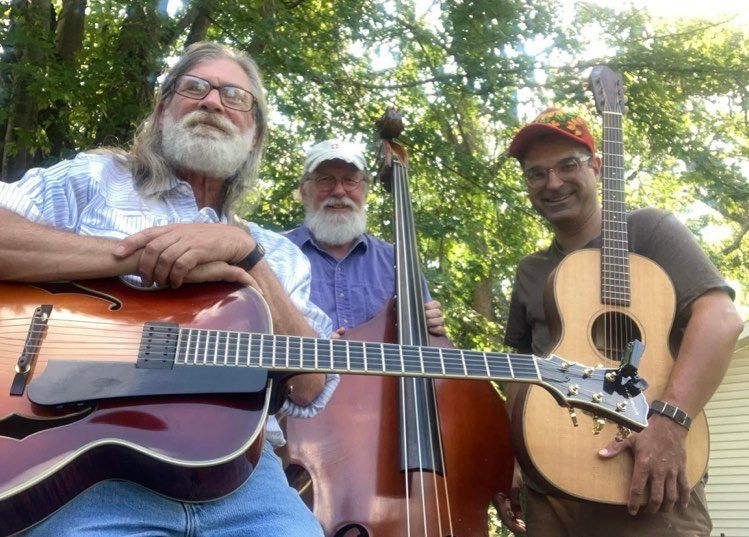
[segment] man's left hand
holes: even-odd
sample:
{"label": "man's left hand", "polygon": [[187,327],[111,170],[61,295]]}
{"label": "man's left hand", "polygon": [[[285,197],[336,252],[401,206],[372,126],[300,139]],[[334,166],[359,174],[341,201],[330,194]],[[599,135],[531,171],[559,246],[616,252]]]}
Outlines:
{"label": "man's left hand", "polygon": [[445,336],[444,320],[441,307],[441,303],[435,300],[432,300],[424,304],[427,324],[428,329],[431,334],[437,336]]}
{"label": "man's left hand", "polygon": [[621,441],[614,440],[599,452],[599,456],[606,458],[615,457],[627,449],[631,450],[634,456],[634,464],[627,507],[630,514],[635,515],[644,505],[646,512],[670,511],[677,502],[681,507],[686,507],[689,501],[690,491],[686,476],[686,464],[685,441],[688,430],[665,416],[653,415],[647,428],[641,432],[632,434],[626,439]]}
{"label": "man's left hand", "polygon": [[255,241],[247,231],[241,228],[224,224],[206,223],[186,223],[153,227],[141,231],[122,240],[114,252],[117,257],[124,258],[142,249],[138,270],[144,284],[149,286],[152,282],[177,288],[183,283],[186,275],[197,266],[219,261],[230,264],[238,262],[250,253],[255,246]]}

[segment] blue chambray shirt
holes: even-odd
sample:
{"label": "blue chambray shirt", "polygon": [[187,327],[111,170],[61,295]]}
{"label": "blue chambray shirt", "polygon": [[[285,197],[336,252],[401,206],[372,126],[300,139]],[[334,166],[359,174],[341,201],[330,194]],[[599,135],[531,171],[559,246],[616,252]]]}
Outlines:
{"label": "blue chambray shirt", "polygon": [[[374,317],[394,293],[394,246],[365,233],[358,237],[347,255],[341,260],[336,259],[325,251],[316,241],[307,227],[303,225],[285,233],[286,237],[299,247],[311,262],[312,276],[312,285],[310,299],[332,318],[334,329],[341,327],[350,328],[358,325]],[[431,300],[422,276],[422,285],[425,301]]]}
{"label": "blue chambray shirt", "polygon": [[[0,206],[36,222],[81,235],[121,239],[148,227],[179,223],[226,223],[225,216],[220,217],[209,206],[198,210],[192,189],[188,183],[174,177],[167,190],[159,196],[144,198],[134,190],[131,175],[127,167],[118,163],[112,154],[79,153],[74,159],[63,161],[48,168],[35,168],[28,171],[19,182],[8,184],[0,182]],[[251,222],[244,222],[248,230],[265,249],[268,263],[292,301],[319,336],[327,338],[332,330],[332,325],[328,316],[310,301],[310,263],[293,244],[281,235],[264,229]],[[281,412],[298,417],[311,417],[322,409],[330,398],[338,382],[338,375],[329,375],[321,395],[307,407],[301,407],[286,399]],[[283,444],[283,436],[274,417],[268,419],[267,432],[268,439],[275,444]]]}

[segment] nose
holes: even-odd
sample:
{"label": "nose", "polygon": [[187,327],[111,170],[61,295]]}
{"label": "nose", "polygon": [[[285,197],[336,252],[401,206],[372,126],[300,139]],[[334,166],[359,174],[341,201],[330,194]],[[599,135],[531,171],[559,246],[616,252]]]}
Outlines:
{"label": "nose", "polygon": [[208,94],[200,100],[199,105],[201,109],[215,112],[222,111],[224,107],[219,94],[219,90],[216,88],[211,88]]}
{"label": "nose", "polygon": [[546,184],[546,188],[554,190],[559,188],[565,183],[560,178],[555,170],[552,168],[547,171],[548,177]]}
{"label": "nose", "polygon": [[332,195],[338,197],[342,197],[347,195],[347,193],[344,188],[343,186],[343,182],[342,181],[337,179],[330,193],[330,195]]}

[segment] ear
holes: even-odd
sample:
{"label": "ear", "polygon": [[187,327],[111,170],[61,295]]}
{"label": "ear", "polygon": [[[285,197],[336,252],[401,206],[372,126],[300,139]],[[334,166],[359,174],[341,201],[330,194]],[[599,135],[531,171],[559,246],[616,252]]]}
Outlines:
{"label": "ear", "polygon": [[597,178],[600,178],[600,172],[602,164],[602,161],[600,156],[598,155],[594,155],[591,159],[590,164],[588,164],[592,167]]}
{"label": "ear", "polygon": [[162,101],[157,107],[155,115],[156,121],[160,131],[163,127],[163,123],[164,105]]}

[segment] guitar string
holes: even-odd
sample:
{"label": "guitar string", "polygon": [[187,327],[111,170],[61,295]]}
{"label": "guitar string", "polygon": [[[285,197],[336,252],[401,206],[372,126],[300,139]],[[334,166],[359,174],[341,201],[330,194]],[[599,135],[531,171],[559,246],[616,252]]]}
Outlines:
{"label": "guitar string", "polygon": [[[523,378],[515,374],[515,380],[527,380],[536,378],[535,371],[536,364],[540,371],[545,371],[551,376],[560,374],[558,368],[543,359],[537,359],[535,365],[529,356],[497,353],[499,358],[511,358],[516,362],[511,368],[522,375],[524,369],[527,376]],[[445,368],[453,371],[463,369],[464,363],[474,368],[481,368],[484,364],[483,354],[475,357],[467,356],[464,350],[461,359],[439,356],[445,363]],[[418,348],[405,348],[404,363],[412,371],[419,371],[421,362],[417,356],[418,352]],[[268,366],[272,361],[267,348],[262,348],[259,359],[264,363],[259,363],[254,367]],[[601,390],[590,390],[583,387],[579,389],[578,395],[590,398]],[[440,355],[439,349],[425,347],[421,350],[422,355],[426,350],[428,358],[431,351],[433,359]],[[246,345],[242,344],[237,347],[243,354],[250,354],[250,344]],[[357,349],[354,349],[353,358],[363,361],[363,353]],[[303,343],[302,338],[296,338],[300,346],[293,349],[301,352]],[[1,360],[5,363],[15,364],[16,358]],[[52,358],[39,360],[38,363],[44,363],[50,359],[62,359],[56,356]],[[397,371],[386,369],[381,371],[393,374],[400,373]],[[570,374],[574,378],[582,378],[582,374]],[[491,363],[493,357],[487,354],[487,362]],[[293,343],[295,338],[291,335],[288,340]],[[237,350],[236,346],[231,346],[232,351]],[[514,375],[507,375],[508,381]],[[208,333],[218,331],[203,330]],[[390,344],[390,347],[403,348]],[[90,351],[90,348],[84,348],[83,351]],[[71,355],[70,358],[75,358],[79,355]],[[611,403],[609,407],[613,408],[615,404]],[[490,378],[484,376],[480,376],[477,378]],[[132,352],[127,357],[132,358]],[[317,370],[327,370],[322,367]],[[479,353],[481,351],[467,351]],[[412,355],[408,356],[410,351]]]}
{"label": "guitar string", "polygon": [[[399,329],[401,336],[398,341],[403,342],[409,328],[408,343],[414,343],[416,333],[426,336],[427,332],[426,322],[423,312],[423,299],[416,256],[415,234],[412,219],[406,212],[411,206],[407,182],[407,177],[403,164],[396,159],[393,163],[393,198],[401,207],[401,211],[394,211],[395,216],[401,216],[396,227],[396,245],[398,249],[397,270],[407,269],[407,278],[398,278],[399,283],[405,284],[398,291],[401,308],[399,318],[402,322],[406,310],[406,305],[410,305],[410,313],[416,314],[417,333],[412,323],[399,322]],[[423,437],[421,430],[421,421],[416,407],[417,388],[421,386],[423,401],[428,400],[427,385],[430,381],[411,378],[411,388],[414,395],[413,408],[413,415],[415,419],[418,460],[418,477],[421,491],[422,521],[425,536],[428,530],[425,488],[421,441]],[[439,535],[442,535],[442,516],[436,472],[431,472]],[[450,531],[452,534],[451,509],[447,487],[448,475],[444,471],[443,478]],[[434,448],[432,435],[427,433],[429,444],[429,454],[432,469],[437,467],[434,458]],[[425,429],[431,432],[436,426],[439,436],[439,423],[431,424],[431,415],[427,409]],[[404,452],[406,456],[406,470],[410,465],[408,458],[407,441],[404,437]],[[408,429],[405,425],[406,421],[404,413],[404,435],[408,435]],[[431,397],[436,400],[433,384]],[[440,454],[443,453],[440,437]],[[446,468],[442,457],[442,469]],[[402,380],[400,386],[405,387]],[[412,321],[412,315],[407,316]]]}

